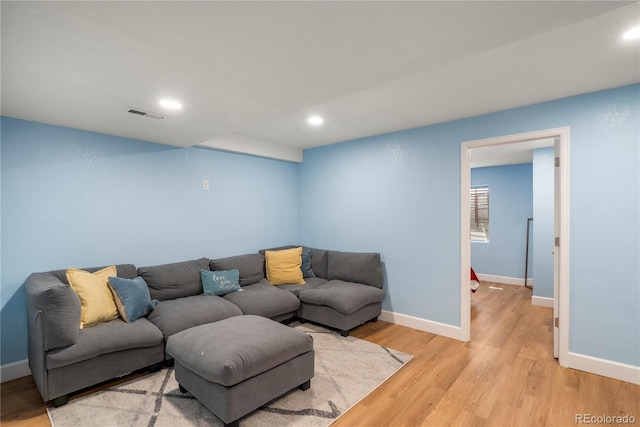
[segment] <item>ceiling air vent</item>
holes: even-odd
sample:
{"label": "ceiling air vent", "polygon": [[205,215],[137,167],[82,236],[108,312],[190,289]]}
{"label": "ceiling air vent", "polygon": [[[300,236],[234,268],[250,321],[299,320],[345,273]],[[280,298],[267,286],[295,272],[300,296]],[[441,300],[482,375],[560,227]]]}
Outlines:
{"label": "ceiling air vent", "polygon": [[142,110],[142,109],[130,107],[126,107],[128,108],[128,112],[132,114],[143,116],[156,119],[164,119],[165,117],[166,116],[156,113]]}

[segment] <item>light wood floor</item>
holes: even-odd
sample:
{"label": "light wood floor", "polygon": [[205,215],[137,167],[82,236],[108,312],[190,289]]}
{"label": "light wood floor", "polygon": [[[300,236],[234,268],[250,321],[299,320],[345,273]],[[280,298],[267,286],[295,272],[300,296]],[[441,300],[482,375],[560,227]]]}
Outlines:
{"label": "light wood floor", "polygon": [[[640,425],[640,386],[560,367],[552,355],[552,309],[531,306],[531,290],[522,287],[484,283],[472,297],[472,341],[465,343],[381,321],[367,324],[353,331],[354,336],[414,355],[413,359],[396,374],[334,423],[334,427],[381,426],[567,426],[576,425],[575,414],[635,416],[636,425]],[[50,426],[44,405],[30,376],[1,384],[1,420],[3,426]],[[88,391],[84,394],[112,385],[112,383]],[[492,290],[489,286],[500,287],[504,290]]]}

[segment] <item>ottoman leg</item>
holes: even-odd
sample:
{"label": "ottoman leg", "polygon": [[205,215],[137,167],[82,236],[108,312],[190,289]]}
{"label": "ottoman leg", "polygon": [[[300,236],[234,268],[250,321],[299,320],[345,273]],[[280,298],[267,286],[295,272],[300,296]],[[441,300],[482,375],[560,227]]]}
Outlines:
{"label": "ottoman leg", "polygon": [[240,423],[239,420],[237,420],[230,423],[224,423],[224,427],[240,427]]}
{"label": "ottoman leg", "polygon": [[183,394],[188,392],[183,386],[179,384],[179,390],[182,394],[183,392]]}
{"label": "ottoman leg", "polygon": [[308,390],[310,387],[310,381],[312,380],[307,380],[307,381],[299,386],[299,390],[300,389],[304,391]]}
{"label": "ottoman leg", "polygon": [[51,400],[51,402],[55,408],[65,405],[68,403],[68,395],[63,395]]}

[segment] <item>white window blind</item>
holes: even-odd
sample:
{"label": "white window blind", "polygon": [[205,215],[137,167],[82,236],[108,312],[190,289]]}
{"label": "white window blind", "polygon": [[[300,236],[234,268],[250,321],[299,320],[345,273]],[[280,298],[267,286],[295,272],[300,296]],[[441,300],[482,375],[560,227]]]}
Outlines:
{"label": "white window blind", "polygon": [[488,241],[489,237],[489,186],[475,186],[471,188],[470,195],[470,204],[471,240],[482,241]]}

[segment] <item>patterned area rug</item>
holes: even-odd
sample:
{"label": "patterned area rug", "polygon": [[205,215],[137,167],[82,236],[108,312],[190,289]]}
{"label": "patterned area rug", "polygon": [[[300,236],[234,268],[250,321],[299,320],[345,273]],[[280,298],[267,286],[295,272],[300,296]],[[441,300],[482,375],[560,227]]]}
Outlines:
{"label": "patterned area rug", "polygon": [[[306,391],[295,389],[242,419],[240,424],[244,427],[271,426],[322,427],[327,426],[399,370],[413,356],[352,337],[341,337],[339,333],[314,325],[293,323],[293,327],[314,336],[315,364],[315,375],[311,382],[311,388]],[[51,408],[47,410],[53,427],[130,427],[163,427],[222,426],[222,422],[190,395],[180,393],[171,367],[155,373],[70,402],[59,408]]]}

